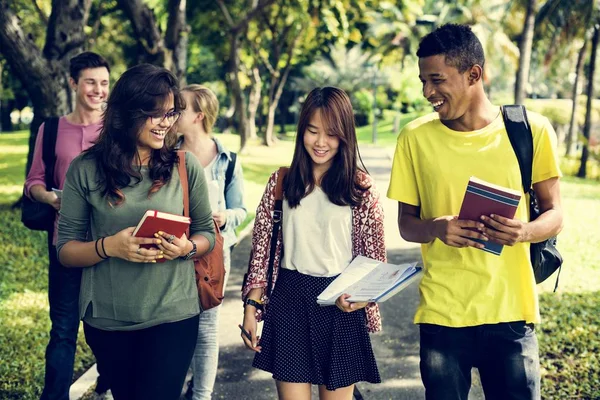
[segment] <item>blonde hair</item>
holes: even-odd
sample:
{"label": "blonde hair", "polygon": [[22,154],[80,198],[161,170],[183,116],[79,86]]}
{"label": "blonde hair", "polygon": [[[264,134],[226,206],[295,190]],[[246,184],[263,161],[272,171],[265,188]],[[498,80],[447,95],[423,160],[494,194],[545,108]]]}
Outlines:
{"label": "blonde hair", "polygon": [[202,121],[204,131],[210,134],[218,116],[219,104],[217,97],[212,90],[202,85],[196,84],[192,84],[183,88],[182,91],[191,93],[193,95],[193,99],[191,103],[191,106],[194,112],[201,112],[205,115]]}

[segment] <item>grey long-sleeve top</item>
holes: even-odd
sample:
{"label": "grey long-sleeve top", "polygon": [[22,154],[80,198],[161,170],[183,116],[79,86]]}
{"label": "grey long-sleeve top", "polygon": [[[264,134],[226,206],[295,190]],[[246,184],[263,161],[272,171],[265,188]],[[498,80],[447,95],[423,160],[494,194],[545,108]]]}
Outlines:
{"label": "grey long-sleeve top", "polygon": [[[166,261],[162,263],[137,263],[114,257],[83,269],[79,304],[80,315],[87,323],[99,329],[112,330],[132,330],[141,329],[164,323],[180,321],[198,314],[199,309],[193,262],[180,259]],[[171,180],[148,198],[148,191],[152,184],[146,167],[141,167],[142,181],[122,189],[126,201],[117,207],[111,207],[106,197],[101,196],[97,183],[95,161],[88,156],[83,155],[76,158],[69,167],[64,188],[60,213],[57,249],[59,253],[64,244],[72,240],[87,241],[115,234],[123,229],[137,225],[143,214],[150,209],[183,215],[183,193],[176,165]],[[201,234],[209,240],[211,250],[214,246],[215,235],[204,172],[198,160],[186,152],[186,165],[188,174],[190,215],[192,221],[190,229],[191,234]]]}

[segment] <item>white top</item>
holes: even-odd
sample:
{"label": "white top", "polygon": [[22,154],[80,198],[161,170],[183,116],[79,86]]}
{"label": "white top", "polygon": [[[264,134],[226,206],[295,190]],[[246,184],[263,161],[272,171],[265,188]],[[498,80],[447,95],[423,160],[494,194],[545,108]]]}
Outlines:
{"label": "white top", "polygon": [[319,187],[315,187],[312,193],[303,198],[297,208],[290,208],[287,201],[283,201],[283,218],[282,231],[284,243],[284,249],[281,267],[291,270],[296,270],[303,274],[322,277],[334,276],[342,272],[352,260],[352,212],[350,206],[338,206],[330,202],[327,196]]}
{"label": "white top", "polygon": [[214,212],[219,210],[218,206],[220,198],[223,194],[221,192],[218,180],[213,180],[212,171],[214,165],[217,159],[218,155],[204,168],[205,179],[206,178],[208,192],[211,209]]}

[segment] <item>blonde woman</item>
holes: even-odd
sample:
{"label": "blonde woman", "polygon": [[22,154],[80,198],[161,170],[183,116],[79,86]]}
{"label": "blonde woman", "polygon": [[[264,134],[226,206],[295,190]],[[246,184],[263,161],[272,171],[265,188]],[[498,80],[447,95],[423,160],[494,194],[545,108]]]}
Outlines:
{"label": "blonde woman", "polygon": [[[225,288],[230,269],[230,249],[236,241],[235,229],[245,219],[247,212],[243,202],[243,178],[241,166],[234,153],[230,152],[211,133],[218,114],[219,104],[214,92],[202,85],[194,84],[181,89],[187,106],[179,121],[178,127],[180,134],[180,148],[195,155],[203,166],[209,191],[209,196],[214,219],[220,227],[224,240]],[[220,306],[201,312],[198,337],[192,364],[193,376],[193,400],[210,399],[216,376],[218,360],[218,321]],[[228,169],[234,173],[228,174]]]}

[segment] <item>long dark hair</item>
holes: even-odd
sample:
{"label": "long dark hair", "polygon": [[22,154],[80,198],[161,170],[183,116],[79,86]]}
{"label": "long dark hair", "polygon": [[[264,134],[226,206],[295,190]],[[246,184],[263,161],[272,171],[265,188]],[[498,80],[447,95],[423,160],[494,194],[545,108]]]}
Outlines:
{"label": "long dark hair", "polygon": [[[107,196],[111,205],[120,205],[125,199],[121,189],[131,184],[131,177],[139,182],[142,180],[141,163],[137,149],[137,139],[150,115],[160,115],[165,112],[164,107],[168,100],[173,97],[175,110],[179,111],[185,108],[185,103],[179,91],[178,79],[169,70],[148,64],[140,64],[129,69],[121,75],[109,96],[103,119],[103,126],[96,144],[87,151],[87,155],[94,158],[97,164],[99,184],[103,196]],[[148,196],[157,191],[170,180],[177,157],[173,149],[176,131],[173,127],[166,134],[164,146],[160,149],[151,151],[151,156],[148,164],[150,180],[154,181],[149,191]]]}
{"label": "long dark hair", "polygon": [[362,193],[366,188],[361,186],[357,178],[358,171],[357,158],[358,150],[353,110],[349,97],[343,90],[335,87],[314,88],[308,95],[301,109],[297,130],[294,154],[291,166],[284,182],[284,191],[286,199],[291,207],[296,207],[305,196],[313,191],[315,186],[313,171],[313,162],[304,146],[304,136],[311,117],[316,110],[320,110],[323,123],[326,130],[335,134],[340,140],[338,151],[330,167],[323,175],[320,183],[322,189],[332,203],[342,206],[348,205],[356,206],[361,203]]}

